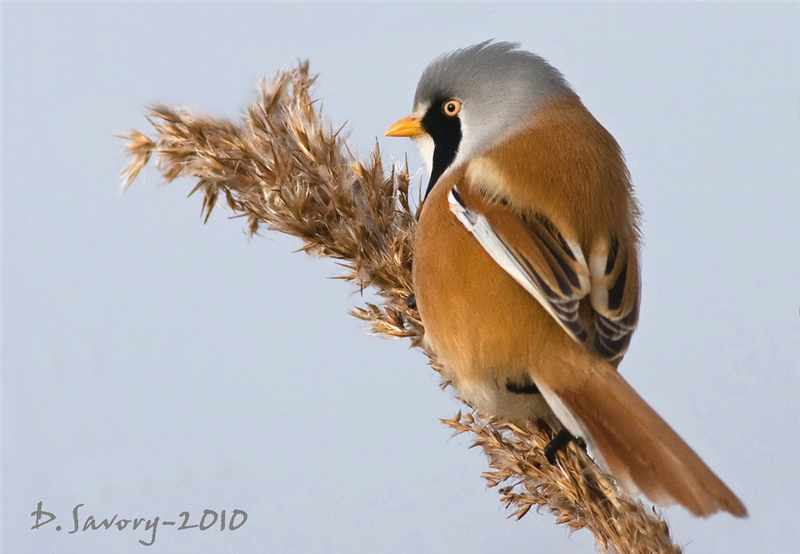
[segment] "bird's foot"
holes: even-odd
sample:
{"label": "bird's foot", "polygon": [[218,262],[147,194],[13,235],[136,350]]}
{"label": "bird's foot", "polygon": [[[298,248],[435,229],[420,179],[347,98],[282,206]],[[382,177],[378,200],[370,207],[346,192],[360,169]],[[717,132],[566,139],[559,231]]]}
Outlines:
{"label": "bird's foot", "polygon": [[562,428],[544,448],[544,453],[546,458],[551,465],[555,465],[557,452],[565,449],[569,442],[573,441],[585,451],[586,449],[586,442],[580,437],[575,437],[566,429]]}

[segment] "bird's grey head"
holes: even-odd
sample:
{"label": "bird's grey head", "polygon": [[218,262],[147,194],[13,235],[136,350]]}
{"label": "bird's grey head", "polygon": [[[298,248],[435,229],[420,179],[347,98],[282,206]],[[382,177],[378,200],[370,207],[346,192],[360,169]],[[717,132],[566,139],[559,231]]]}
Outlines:
{"label": "bird's grey head", "polygon": [[539,106],[556,95],[572,92],[562,74],[539,56],[518,49],[518,44],[488,41],[444,55],[433,61],[425,70],[417,86],[411,118],[421,121],[424,133],[411,135],[417,144],[431,176],[429,190],[446,169],[470,159],[497,142],[522,123],[526,123]]}

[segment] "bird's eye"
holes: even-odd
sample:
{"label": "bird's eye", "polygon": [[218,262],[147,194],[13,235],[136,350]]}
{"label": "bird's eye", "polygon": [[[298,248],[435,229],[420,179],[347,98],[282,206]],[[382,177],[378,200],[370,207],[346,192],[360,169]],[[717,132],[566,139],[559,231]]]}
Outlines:
{"label": "bird's eye", "polygon": [[462,104],[459,100],[455,99],[450,99],[445,102],[442,107],[444,114],[451,117],[456,115],[460,112]]}

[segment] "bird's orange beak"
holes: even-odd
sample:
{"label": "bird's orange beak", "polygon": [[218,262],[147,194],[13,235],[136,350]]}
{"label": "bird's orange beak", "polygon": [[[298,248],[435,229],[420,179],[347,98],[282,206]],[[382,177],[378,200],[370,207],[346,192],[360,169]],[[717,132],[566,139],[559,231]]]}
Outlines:
{"label": "bird's orange beak", "polygon": [[388,137],[414,137],[425,133],[420,120],[409,116],[398,121],[388,128],[384,135]]}

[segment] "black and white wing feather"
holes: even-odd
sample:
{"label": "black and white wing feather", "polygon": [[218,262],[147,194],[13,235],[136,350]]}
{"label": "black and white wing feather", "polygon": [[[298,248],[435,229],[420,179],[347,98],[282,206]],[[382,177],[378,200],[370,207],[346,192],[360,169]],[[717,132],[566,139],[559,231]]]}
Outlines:
{"label": "black and white wing feather", "polygon": [[625,353],[638,323],[640,298],[638,254],[635,245],[623,247],[615,236],[608,240],[602,240],[594,247],[590,257],[591,263],[590,269],[592,282],[591,303],[595,311],[595,333],[593,343],[595,351],[600,355],[610,361],[622,357]]}
{"label": "black and white wing feather", "polygon": [[492,202],[466,189],[462,191],[454,187],[448,198],[451,211],[493,259],[528,292],[533,296],[573,339],[579,342],[585,342],[589,334],[579,314],[580,301],[590,293],[589,271],[579,245],[568,243],[548,219],[541,216],[526,218],[520,216],[501,203]]}
{"label": "black and white wing feather", "polygon": [[[573,339],[582,343],[610,362],[620,359],[625,353],[638,323],[640,297],[638,255],[634,241],[624,246],[614,237],[600,239],[593,247],[588,266],[579,245],[565,239],[553,223],[541,214],[526,216],[513,211],[506,203],[488,199],[468,187],[453,188],[448,197],[450,210],[493,259],[528,292],[532,295]],[[580,303],[588,295],[594,314],[594,323],[588,330],[580,315]]]}

